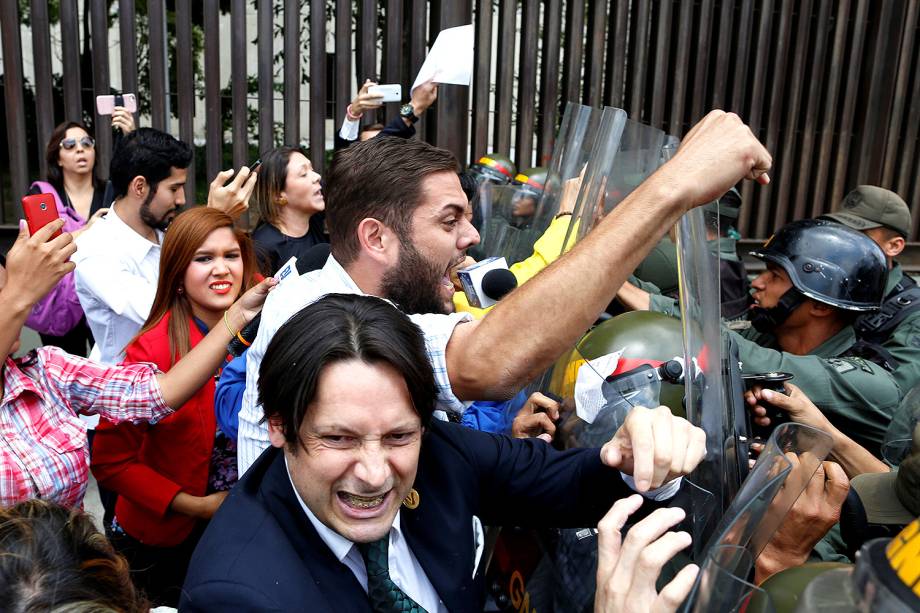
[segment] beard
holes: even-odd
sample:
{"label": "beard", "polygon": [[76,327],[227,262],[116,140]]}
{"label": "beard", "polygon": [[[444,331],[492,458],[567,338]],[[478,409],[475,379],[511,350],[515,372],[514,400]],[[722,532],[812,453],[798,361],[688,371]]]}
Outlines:
{"label": "beard", "polygon": [[151,190],[146,199],[140,208],[139,213],[141,219],[145,224],[154,229],[164,231],[168,228],[174,217],[173,210],[167,211],[162,217],[158,218],[152,213],[150,205],[155,195],[155,190]]}
{"label": "beard", "polygon": [[382,295],[392,301],[406,314],[420,314],[433,313],[448,314],[453,311],[447,305],[439,289],[445,272],[425,259],[414,246],[407,242],[401,241],[399,258],[396,267],[384,274],[381,284]]}

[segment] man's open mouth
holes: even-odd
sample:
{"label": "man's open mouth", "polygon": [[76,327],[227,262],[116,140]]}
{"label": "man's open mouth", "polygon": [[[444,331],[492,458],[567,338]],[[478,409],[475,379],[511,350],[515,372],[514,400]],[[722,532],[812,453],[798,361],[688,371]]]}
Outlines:
{"label": "man's open mouth", "polygon": [[338,492],[337,495],[346,505],[359,509],[372,509],[378,507],[383,504],[387,493],[381,494],[377,496],[362,496],[345,492]]}

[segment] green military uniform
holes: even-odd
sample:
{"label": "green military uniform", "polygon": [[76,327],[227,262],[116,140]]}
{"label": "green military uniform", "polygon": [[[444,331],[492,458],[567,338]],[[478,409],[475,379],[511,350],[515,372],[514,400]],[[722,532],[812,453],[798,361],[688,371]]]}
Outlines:
{"label": "green military uniform", "polygon": [[[900,322],[890,336],[882,342],[882,347],[890,353],[897,363],[892,375],[904,394],[920,383],[920,308],[909,314],[904,320]],[[903,271],[899,263],[895,262],[889,273],[884,296],[888,296],[904,277]]]}

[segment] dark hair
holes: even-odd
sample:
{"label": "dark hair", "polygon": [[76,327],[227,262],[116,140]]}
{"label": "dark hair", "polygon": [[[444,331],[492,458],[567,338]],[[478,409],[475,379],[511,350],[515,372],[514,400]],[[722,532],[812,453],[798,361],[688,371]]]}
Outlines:
{"label": "dark hair", "polygon": [[378,123],[373,123],[365,126],[361,128],[360,132],[375,131],[380,132],[386,127],[382,123],[376,122]]}
{"label": "dark hair", "polygon": [[135,588],[130,577],[128,561],[115,551],[104,535],[95,528],[89,515],[78,509],[67,509],[51,502],[35,499],[0,510],[0,594],[0,610],[10,612],[45,611],[69,604],[83,610],[109,610],[130,613],[148,612],[150,605]]}
{"label": "dark hair", "polygon": [[[272,338],[261,362],[258,381],[259,400],[263,407],[264,419],[280,417],[285,438],[290,444],[295,442],[308,407],[314,399],[322,370],[333,363],[356,359],[370,364],[383,363],[392,366],[405,380],[416,411],[423,425],[427,427],[433,413],[437,389],[433,371],[425,349],[424,338],[420,330],[410,319],[391,304],[379,298],[361,295],[329,294],[301,310],[284,324]],[[374,410],[369,398],[368,410]]]}
{"label": "dark hair", "polygon": [[166,133],[152,128],[138,128],[117,141],[110,167],[110,178],[113,188],[114,199],[121,198],[127,194],[128,186],[135,177],[142,176],[146,179],[152,193],[156,191],[158,183],[171,175],[172,168],[185,169],[190,165],[192,158],[192,150],[190,146]]}
{"label": "dark hair", "polygon": [[336,153],[326,177],[324,192],[326,200],[326,218],[333,255],[340,264],[347,264],[354,260],[360,249],[357,234],[358,225],[364,218],[375,218],[406,240],[410,237],[412,212],[420,205],[422,196],[422,180],[429,174],[440,172],[458,172],[457,160],[451,152],[434,147],[421,140],[379,136],[369,140],[357,143]]}
{"label": "dark hair", "polygon": [[260,155],[261,164],[258,171],[258,177],[253,194],[254,202],[259,215],[259,221],[277,226],[279,220],[278,199],[285,186],[288,170],[288,165],[291,155],[298,153],[306,155],[303,150],[298,147],[288,146],[281,146],[268,151]]}
{"label": "dark hair", "polygon": [[[47,169],[47,181],[63,198],[64,190],[63,172],[59,164],[60,146],[65,137],[68,130],[72,128],[80,128],[92,138],[94,133],[84,124],[80,122],[68,121],[57,125],[52,132],[46,147],[45,157]],[[94,164],[92,174],[94,187],[99,189],[102,185],[97,172],[98,167]]]}

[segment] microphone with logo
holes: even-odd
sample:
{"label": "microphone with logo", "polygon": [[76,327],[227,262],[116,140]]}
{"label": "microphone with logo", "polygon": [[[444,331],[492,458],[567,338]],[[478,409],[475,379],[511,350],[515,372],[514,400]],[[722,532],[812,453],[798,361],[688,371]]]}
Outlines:
{"label": "microphone with logo", "polygon": [[457,272],[464,292],[470,305],[477,308],[487,308],[493,305],[511,291],[517,287],[518,282],[514,275],[508,268],[504,257],[492,257],[481,261]]}
{"label": "microphone with logo", "polygon": [[[308,272],[320,269],[324,266],[330,254],[330,245],[326,243],[320,243],[311,248],[300,258],[293,257],[283,266],[278,271],[274,276],[279,281],[279,285]],[[235,357],[240,356],[252,343],[256,338],[261,319],[261,312],[247,324],[228,345],[228,353]],[[298,274],[290,274],[294,272]]]}

